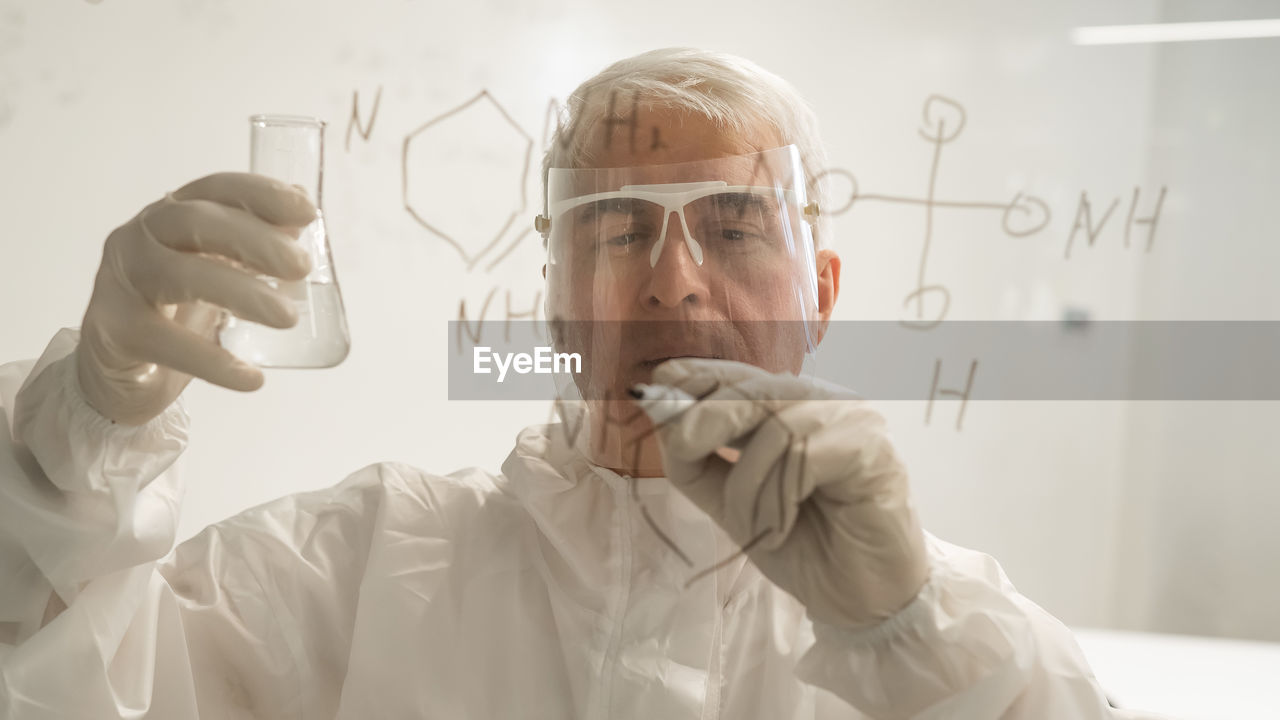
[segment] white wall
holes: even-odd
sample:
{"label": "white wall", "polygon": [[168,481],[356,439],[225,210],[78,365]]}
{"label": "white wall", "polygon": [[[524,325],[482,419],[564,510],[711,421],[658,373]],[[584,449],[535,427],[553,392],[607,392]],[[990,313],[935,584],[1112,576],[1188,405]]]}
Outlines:
{"label": "white wall", "polygon": [[[917,134],[926,97],[943,94],[966,108],[966,129],[942,153],[937,179],[938,198],[1005,203],[1019,190],[1042,197],[1054,213],[1048,228],[1031,238],[1007,237],[995,212],[936,209],[927,277],[951,290],[950,319],[1055,319],[1068,307],[1086,309],[1094,319],[1277,318],[1280,302],[1269,272],[1277,259],[1265,209],[1275,150],[1266,121],[1280,104],[1264,78],[1276,40],[1213,57],[1220,75],[1182,79],[1209,56],[1143,46],[1088,48],[1069,43],[1073,26],[1156,21],[1168,12],[1159,3],[875,2],[701,4],[656,0],[637,6],[544,1],[475,3],[203,0],[0,4],[0,197],[6,223],[0,254],[0,358],[34,357],[57,328],[79,324],[105,234],[162,193],[210,171],[247,168],[247,115],[263,112],[310,114],[329,119],[325,206],[354,342],[349,360],[330,371],[271,371],[264,390],[245,396],[197,383],[186,394],[196,424],[184,464],[189,486],[182,535],[273,496],[334,483],[364,464],[395,458],[443,473],[468,464],[497,469],[520,426],[546,418],[545,403],[448,403],[443,377],[445,325],[464,298],[473,313],[495,286],[526,309],[539,291],[539,245],[531,235],[491,271],[487,258],[469,271],[456,252],[417,224],[402,207],[401,144],[416,127],[487,90],[533,140],[536,166],[549,102],[610,61],[653,47],[690,44],[742,54],[789,79],[811,100],[823,124],[833,165],[855,173],[862,193],[922,196],[934,149]],[[1274,404],[1212,410],[1146,403],[970,403],[958,432],[954,405],[940,404],[926,427],[920,403],[884,403],[930,530],[948,539],[992,552],[1023,591],[1070,623],[1277,637],[1273,573],[1261,563],[1279,547],[1258,497],[1275,500],[1277,457],[1263,428],[1276,426]],[[537,171],[523,177],[530,205],[520,212],[521,138],[480,102],[411,165],[439,195],[438,218],[476,248],[511,211],[522,231],[535,213]],[[918,206],[865,201],[835,218],[835,247],[845,258],[840,318],[900,320],[920,262],[925,218]],[[1170,193],[1152,254],[1122,247],[1121,223],[1133,185],[1153,195],[1163,183]],[[1069,260],[1062,257],[1082,190],[1101,206],[1120,195],[1122,207],[1091,249],[1079,237]],[[382,100],[369,139],[344,143],[355,90],[366,122],[379,86]],[[1182,564],[1188,550],[1173,539],[1189,537],[1201,556]],[[1166,597],[1204,586],[1187,604]],[[943,378],[959,383],[964,369],[947,367]],[[1234,251],[1208,252],[1207,235]],[[1200,583],[1211,566],[1217,592]],[[1210,501],[1228,489],[1231,505]]]}
{"label": "white wall", "polygon": [[[1116,584],[1118,623],[1182,633],[1280,639],[1280,524],[1280,447],[1275,436],[1280,424],[1280,403],[1186,402],[1137,404],[1130,412],[1130,449],[1125,461],[1125,500],[1121,516],[1133,519],[1122,534],[1126,572]],[[1151,144],[1147,174],[1180,179],[1181,199],[1169,209],[1167,239],[1179,252],[1155,255],[1143,266],[1139,311],[1146,318],[1210,320],[1276,320],[1280,315],[1280,245],[1273,220],[1280,184],[1280,149],[1274,119],[1280,95],[1274,83],[1260,83],[1265,68],[1280,67],[1280,40],[1168,45],[1159,49],[1152,83]],[[1215,5],[1214,16],[1225,19],[1276,16],[1274,3],[1232,2]],[[1205,10],[1186,1],[1166,3],[1159,17],[1164,22],[1204,20]]]}

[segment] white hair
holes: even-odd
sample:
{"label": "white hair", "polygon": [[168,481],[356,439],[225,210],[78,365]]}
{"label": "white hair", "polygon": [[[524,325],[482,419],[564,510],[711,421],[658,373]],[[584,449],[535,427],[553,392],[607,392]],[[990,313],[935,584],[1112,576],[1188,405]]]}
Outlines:
{"label": "white hair", "polygon": [[783,143],[797,145],[806,176],[806,184],[811,200],[822,201],[817,175],[826,167],[826,158],[814,112],[791,84],[742,57],[690,48],[666,48],[647,52],[616,62],[581,84],[569,97],[542,163],[544,198],[549,168],[589,167],[588,140],[591,128],[606,118],[614,96],[637,97],[642,103],[687,111],[709,119],[725,130],[742,134],[762,126],[775,130]]}

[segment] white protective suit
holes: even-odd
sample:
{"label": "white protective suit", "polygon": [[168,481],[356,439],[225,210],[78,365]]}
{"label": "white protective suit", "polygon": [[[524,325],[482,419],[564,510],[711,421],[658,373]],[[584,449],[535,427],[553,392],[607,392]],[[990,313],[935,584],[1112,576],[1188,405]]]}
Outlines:
{"label": "white protective suit", "polygon": [[[187,417],[180,401],[142,427],[113,426],[80,398],[72,356],[75,332],[62,332],[38,362],[0,367],[0,394],[9,424],[0,460],[0,717],[7,718],[742,718],[1017,718],[1031,720],[1132,717],[1110,709],[1068,629],[1014,590],[993,558],[928,538],[931,577],[917,598],[890,620],[857,633],[813,624],[797,601],[779,590],[742,557],[685,590],[689,570],[642,519],[642,506],[699,567],[708,567],[736,550],[713,522],[662,479],[630,485],[611,471],[589,464],[556,426],[525,430],[498,477],[475,469],[438,477],[397,463],[368,466],[331,488],[283,498],[223,521],[172,550],[182,490],[173,466],[186,443]],[[41,628],[52,590],[70,606]],[[14,397],[25,379],[30,412],[14,422]]]}

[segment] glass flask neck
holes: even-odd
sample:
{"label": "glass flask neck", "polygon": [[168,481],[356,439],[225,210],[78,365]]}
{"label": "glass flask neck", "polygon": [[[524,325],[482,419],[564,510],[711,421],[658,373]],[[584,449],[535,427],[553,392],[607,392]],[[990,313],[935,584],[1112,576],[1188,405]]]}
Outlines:
{"label": "glass flask neck", "polygon": [[325,123],[315,118],[285,115],[256,115],[251,118],[251,146],[250,171],[277,179],[289,184],[301,186],[317,207],[321,206],[323,163],[323,134]]}

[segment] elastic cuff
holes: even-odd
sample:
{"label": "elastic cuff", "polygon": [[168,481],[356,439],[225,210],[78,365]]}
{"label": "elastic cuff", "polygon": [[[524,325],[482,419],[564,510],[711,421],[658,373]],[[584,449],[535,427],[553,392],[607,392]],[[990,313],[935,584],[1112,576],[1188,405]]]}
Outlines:
{"label": "elastic cuff", "polygon": [[85,400],[79,383],[74,349],[78,334],[64,330],[52,341],[19,393],[18,412],[15,416],[15,436],[29,449],[53,484],[63,491],[102,491],[119,484],[141,488],[171,465],[187,445],[189,419],[181,397],[153,419],[140,426],[128,426],[115,423],[101,414]]}
{"label": "elastic cuff", "polygon": [[824,636],[834,635],[840,638],[841,642],[853,645],[877,645],[892,641],[930,617],[930,611],[936,601],[937,594],[936,579],[939,573],[931,561],[930,573],[925,583],[910,602],[891,616],[877,623],[865,627],[851,628],[826,624],[812,619],[815,635]]}

